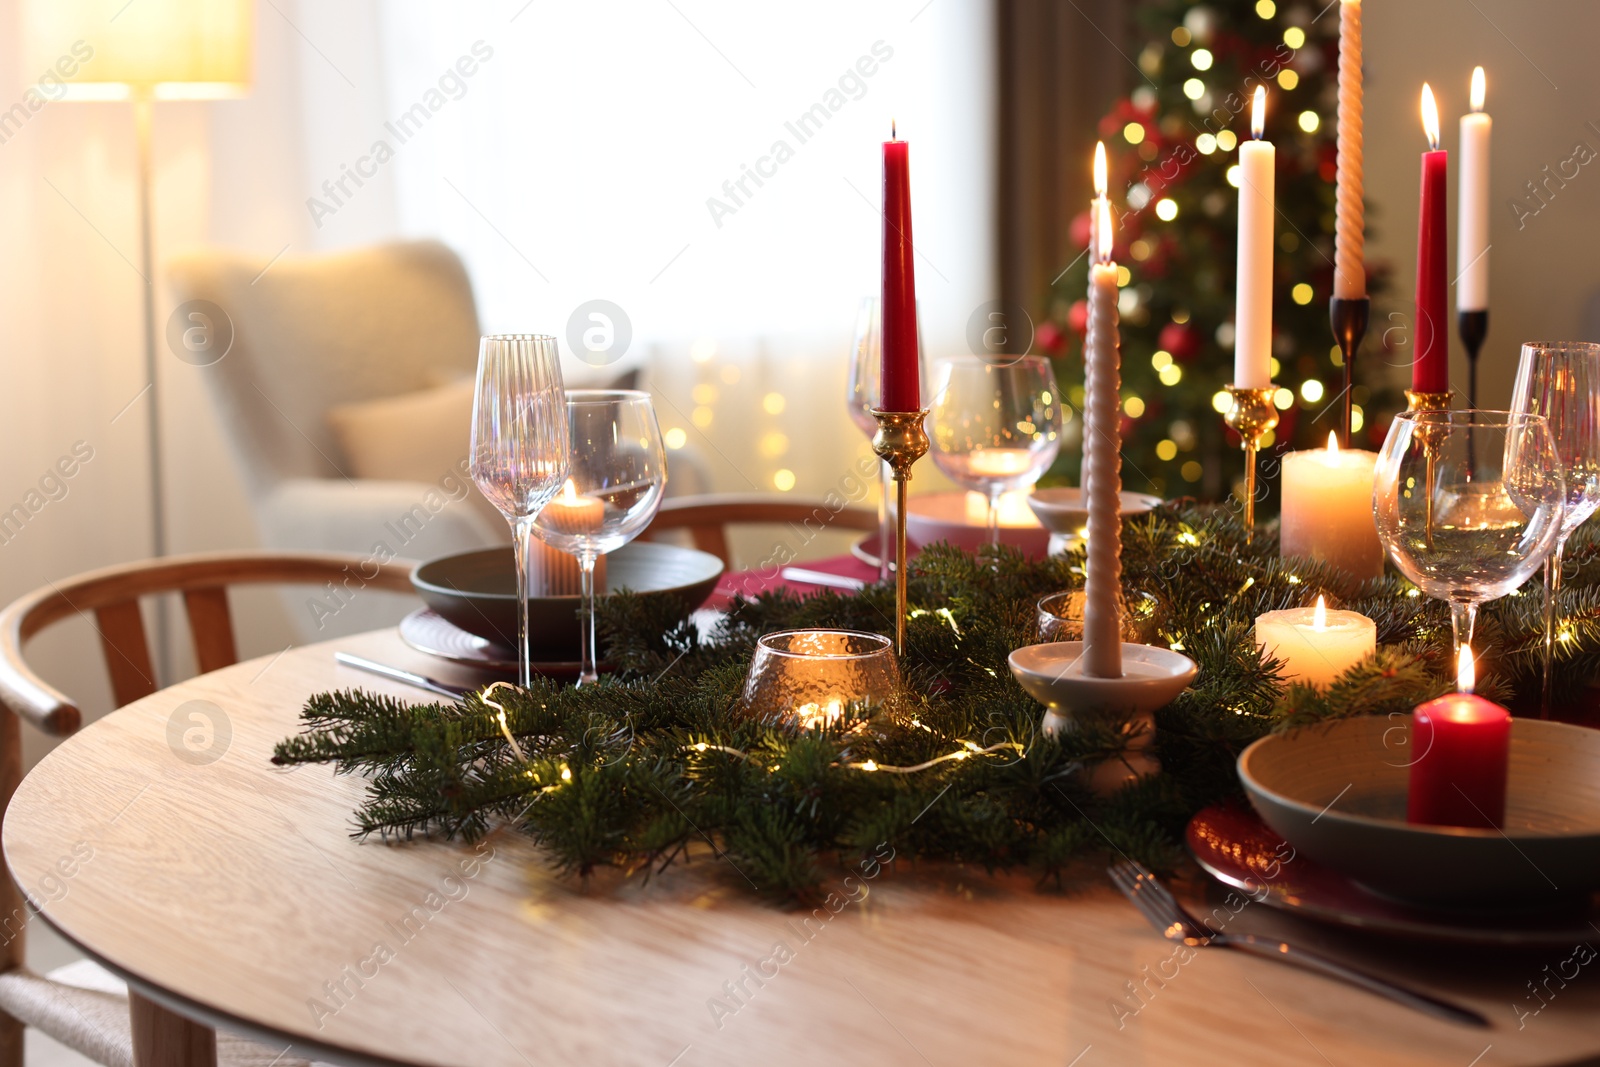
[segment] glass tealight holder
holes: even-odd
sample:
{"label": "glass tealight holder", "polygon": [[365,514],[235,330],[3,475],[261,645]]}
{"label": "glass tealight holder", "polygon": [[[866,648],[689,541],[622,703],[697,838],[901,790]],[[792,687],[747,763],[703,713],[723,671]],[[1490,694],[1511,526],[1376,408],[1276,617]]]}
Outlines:
{"label": "glass tealight holder", "polygon": [[[1050,594],[1040,599],[1035,607],[1039,640],[1045,642],[1082,640],[1085,595],[1082,589]],[[1157,597],[1145,592],[1137,592],[1121,599],[1121,635],[1125,642],[1151,645],[1158,634],[1162,621],[1161,603]]]}
{"label": "glass tealight holder", "polygon": [[843,630],[791,630],[767,634],[758,641],[745,685],[743,701],[746,713],[761,717],[790,717],[804,728],[823,727],[837,721],[849,704],[880,704],[892,698],[900,681],[891,639],[877,634]]}

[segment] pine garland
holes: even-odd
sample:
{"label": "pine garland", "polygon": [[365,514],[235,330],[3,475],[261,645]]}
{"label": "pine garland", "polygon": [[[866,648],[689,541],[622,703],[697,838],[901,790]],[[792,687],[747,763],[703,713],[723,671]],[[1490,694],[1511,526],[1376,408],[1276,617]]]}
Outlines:
{"label": "pine garland", "polygon": [[[897,855],[1032,872],[1054,882],[1079,860],[1120,852],[1163,870],[1177,861],[1184,822],[1198,809],[1239,792],[1233,764],[1242,747],[1271,730],[1353,715],[1403,711],[1451,687],[1449,611],[1394,574],[1362,584],[1321,564],[1281,559],[1270,529],[1249,544],[1231,507],[1177,502],[1124,522],[1125,588],[1156,597],[1160,640],[1184,651],[1201,667],[1195,685],[1157,715],[1153,748],[1163,770],[1106,798],[1081,785],[1080,767],[1120,757],[1131,738],[1103,728],[1052,740],[1039,732],[1042,709],[1017,686],[1005,662],[1010,650],[1034,641],[1034,605],[1041,595],[1082,586],[1082,555],[1031,561],[1005,548],[969,554],[941,545],[925,549],[908,571],[911,614],[901,693],[880,708],[849,708],[836,726],[810,730],[739,704],[745,673],[758,636],[778,629],[828,626],[884,632],[893,609],[893,587],[880,584],[851,597],[825,591],[802,599],[783,589],[736,601],[710,638],[639,599],[620,593],[602,602],[603,643],[617,669],[597,687],[580,690],[545,680],[494,694],[527,762],[504,740],[498,712],[474,695],[461,704],[410,704],[353,690],[314,695],[303,710],[304,732],[277,745],[276,763],[334,762],[338,771],[368,775],[368,796],[356,815],[356,837],[429,834],[473,840],[508,820],[533,837],[559,869],[582,876],[608,865],[646,877],[705,844],[718,852],[760,893],[805,897],[816,890],[830,867],[858,861],[889,841]],[[1263,611],[1313,602],[1317,594],[1374,618],[1381,649],[1323,692],[1278,683],[1278,664],[1255,649],[1252,622]],[[1543,636],[1538,582],[1482,612],[1480,690],[1502,701],[1538,691]],[[1600,676],[1600,542],[1583,530],[1571,542],[1559,658],[1568,693]],[[913,765],[948,757],[915,774],[865,770]]]}

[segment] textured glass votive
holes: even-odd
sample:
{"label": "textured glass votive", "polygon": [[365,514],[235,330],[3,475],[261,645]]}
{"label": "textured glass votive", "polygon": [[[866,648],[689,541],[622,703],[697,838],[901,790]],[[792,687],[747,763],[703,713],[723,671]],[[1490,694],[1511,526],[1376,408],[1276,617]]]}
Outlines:
{"label": "textured glass votive", "polygon": [[[1039,639],[1045,642],[1082,640],[1085,594],[1081,589],[1047,595],[1038,601],[1036,614]],[[1151,644],[1161,624],[1160,601],[1151,594],[1141,592],[1122,598],[1121,631],[1124,642]]]}
{"label": "textured glass votive", "polygon": [[744,704],[748,713],[760,716],[791,716],[803,727],[824,726],[837,720],[849,703],[879,704],[892,697],[900,679],[891,639],[877,634],[840,630],[790,630],[765,635],[758,641],[744,689]]}

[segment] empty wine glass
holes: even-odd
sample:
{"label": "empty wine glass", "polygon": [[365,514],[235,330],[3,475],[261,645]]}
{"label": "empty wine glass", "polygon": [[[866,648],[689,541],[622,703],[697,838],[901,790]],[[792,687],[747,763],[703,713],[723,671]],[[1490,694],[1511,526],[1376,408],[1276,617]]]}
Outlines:
{"label": "empty wine glass", "polygon": [[[880,301],[878,297],[864,297],[859,306],[851,350],[847,392],[847,406],[852,421],[871,440],[877,432],[878,424],[871,412],[880,406],[882,362]],[[878,550],[880,580],[887,580],[892,566],[889,546],[893,544],[891,521],[893,471],[887,462],[880,461],[879,529]],[[920,369],[921,330],[918,335]]]}
{"label": "empty wine glass", "polygon": [[501,512],[513,529],[518,595],[518,638],[519,682],[525,687],[531,686],[532,672],[528,635],[528,561],[535,516],[555,496],[568,476],[568,441],[564,392],[556,337],[545,335],[490,335],[481,339],[471,435],[471,477],[485,497]]}
{"label": "empty wine glass", "polygon": [[934,397],[930,419],[931,451],[937,467],[960,486],[984,494],[987,501],[987,544],[999,543],[999,499],[1004,492],[1033,486],[1058,455],[1063,421],[1061,398],[1050,362],[1042,356],[994,357],[961,356],[937,361],[933,374]]}
{"label": "empty wine glass", "polygon": [[643,532],[659,509],[667,478],[665,453],[656,416],[649,394],[634,390],[573,390],[567,393],[565,416],[570,444],[570,475],[560,496],[550,501],[539,513],[534,528],[542,542],[578,558],[582,585],[582,623],[580,687],[597,681],[594,571],[597,558],[623,546]]}
{"label": "empty wine glass", "polygon": [[1512,410],[1546,417],[1566,491],[1563,520],[1553,550],[1545,565],[1544,614],[1545,640],[1541,710],[1544,717],[1550,714],[1553,682],[1552,664],[1557,625],[1557,599],[1562,579],[1562,560],[1567,537],[1600,507],[1600,344],[1584,342],[1524,343],[1512,399]]}
{"label": "empty wine glass", "polygon": [[1374,488],[1374,511],[1379,534],[1399,570],[1427,594],[1450,603],[1456,651],[1471,643],[1478,605],[1516,590],[1549,557],[1561,529],[1565,489],[1547,422],[1542,416],[1504,411],[1466,410],[1407,412],[1395,417],[1377,461]]}

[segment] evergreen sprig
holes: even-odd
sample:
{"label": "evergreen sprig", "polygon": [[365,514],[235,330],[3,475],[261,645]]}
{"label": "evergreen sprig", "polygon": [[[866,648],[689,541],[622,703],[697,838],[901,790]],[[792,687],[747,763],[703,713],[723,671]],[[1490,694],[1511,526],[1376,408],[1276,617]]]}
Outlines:
{"label": "evergreen sprig", "polygon": [[[1249,542],[1232,508],[1177,501],[1123,524],[1124,591],[1146,608],[1147,640],[1185,650],[1201,668],[1194,686],[1157,714],[1152,748],[1163,770],[1105,797],[1084,786],[1082,769],[1126,755],[1131,732],[1099,727],[1052,739],[1040,733],[1041,708],[1014,682],[1007,653],[1034,640],[1034,605],[1043,594],[1082,587],[1082,554],[1032,561],[1004,547],[970,554],[942,545],[926,548],[908,569],[911,616],[900,691],[884,706],[853,709],[827,729],[803,729],[772,709],[743,707],[743,681],[757,638],[778,628],[837,627],[883,632],[891,619],[894,591],[886,583],[849,597],[826,591],[802,598],[782,589],[736,601],[707,637],[667,608],[621,592],[601,602],[602,641],[617,669],[597,686],[578,689],[546,680],[495,695],[527,761],[504,741],[496,711],[471,694],[461,704],[412,704],[357,691],[318,694],[301,712],[305,731],[278,744],[275,763],[324,762],[368,776],[368,796],[354,818],[356,836],[400,837],[427,834],[474,839],[507,821],[533,836],[558,868],[581,876],[608,865],[646,876],[707,845],[761,893],[807,897],[830,869],[891,843],[898,854],[1000,869],[1022,868],[1055,882],[1081,859],[1122,853],[1163,869],[1176,862],[1184,823],[1195,810],[1239,791],[1233,764],[1242,748],[1267,732],[1360,714],[1402,712],[1451,686],[1449,613],[1395,574],[1363,584],[1325,566],[1280,558],[1270,529]],[[1318,594],[1375,618],[1381,649],[1323,691],[1280,684],[1277,664],[1254,645],[1253,620],[1262,611],[1314,602]],[[1480,665],[1480,690],[1506,701],[1537,693],[1543,645],[1542,600],[1536,584],[1483,610],[1480,647],[1499,651]],[[1558,663],[1568,692],[1600,675],[1600,543],[1583,529],[1570,542]],[[910,766],[964,752],[910,775],[862,769]]]}

